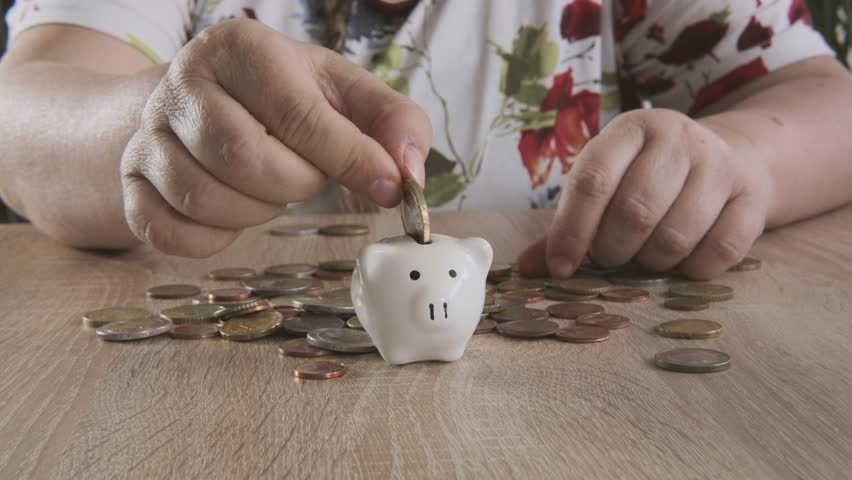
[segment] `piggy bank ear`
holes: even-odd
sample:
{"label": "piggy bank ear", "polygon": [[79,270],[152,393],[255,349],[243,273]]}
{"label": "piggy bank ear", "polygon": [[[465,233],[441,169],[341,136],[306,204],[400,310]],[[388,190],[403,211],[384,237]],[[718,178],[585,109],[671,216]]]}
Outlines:
{"label": "piggy bank ear", "polygon": [[491,264],[493,255],[493,251],[491,246],[485,239],[477,237],[463,239],[461,242],[466,251],[474,258],[477,265],[484,271],[489,271]]}
{"label": "piggy bank ear", "polygon": [[372,279],[384,261],[390,254],[392,246],[380,243],[374,243],[366,246],[360,251],[358,258],[358,268],[361,276],[365,279]]}

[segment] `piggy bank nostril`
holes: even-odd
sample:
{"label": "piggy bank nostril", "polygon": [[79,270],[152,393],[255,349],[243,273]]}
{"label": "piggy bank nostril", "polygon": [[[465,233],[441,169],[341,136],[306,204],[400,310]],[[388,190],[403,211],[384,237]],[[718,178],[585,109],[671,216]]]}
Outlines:
{"label": "piggy bank nostril", "polygon": [[434,320],[434,306],[431,302],[429,305],[430,316],[430,320]]}
{"label": "piggy bank nostril", "polygon": [[448,306],[446,302],[444,302],[443,305],[444,309],[444,313],[445,319],[448,318],[447,308]]}

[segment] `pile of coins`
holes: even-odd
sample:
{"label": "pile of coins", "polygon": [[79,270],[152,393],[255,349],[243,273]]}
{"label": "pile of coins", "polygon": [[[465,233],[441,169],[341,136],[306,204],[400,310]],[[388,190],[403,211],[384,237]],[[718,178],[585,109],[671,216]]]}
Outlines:
{"label": "pile of coins", "polygon": [[[155,286],[147,290],[146,296],[153,299],[191,299],[191,303],[166,308],[155,314],[146,309],[133,307],[111,307],[85,313],[82,324],[96,329],[97,336],[106,341],[139,340],[165,334],[177,339],[207,339],[219,337],[232,341],[250,341],[275,335],[286,336],[277,349],[285,356],[315,358],[338,354],[364,354],[377,351],[355,315],[348,284],[355,267],[355,260],[343,259],[311,264],[286,264],[270,266],[261,271],[250,268],[222,268],[207,273],[205,280],[235,283],[203,291],[197,285],[179,284]],[[711,303],[733,299],[733,289],[723,285],[682,281],[673,282],[672,275],[610,269],[586,261],[569,280],[521,278],[513,265],[499,264],[491,266],[482,316],[474,334],[497,333],[505,337],[525,340],[551,338],[565,342],[587,344],[605,342],[615,331],[627,328],[632,321],[626,316],[607,312],[605,307],[589,301],[636,303],[650,301],[651,295],[647,288],[671,283],[662,306],[668,309],[687,312],[707,311]],[[679,348],[660,352],[655,357],[655,364],[662,369],[693,373],[717,372],[730,368],[731,358],[723,352],[700,348]],[[430,222],[422,189],[415,181],[404,181],[401,214],[404,231],[420,244],[431,242]],[[719,323],[707,319],[686,318],[660,323],[655,330],[661,336],[680,339],[705,339],[718,337],[723,329]],[[362,235],[368,232],[367,226],[347,224],[322,227],[303,225],[285,225],[272,228],[273,235],[300,236],[317,234],[328,235]],[[341,362],[311,361],[295,367],[293,375],[302,379],[326,379],[342,377],[347,369]],[[760,260],[748,257],[730,271],[754,271],[760,268]],[[555,302],[541,308],[535,308],[541,302]]]}

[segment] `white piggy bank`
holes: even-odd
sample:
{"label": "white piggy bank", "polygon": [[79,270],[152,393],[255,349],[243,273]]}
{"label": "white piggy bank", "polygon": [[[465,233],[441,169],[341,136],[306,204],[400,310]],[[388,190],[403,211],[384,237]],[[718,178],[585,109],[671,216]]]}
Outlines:
{"label": "white piggy bank", "polygon": [[480,319],[484,302],[486,277],[490,267],[493,253],[490,244],[482,238],[459,239],[433,233],[430,244],[420,244],[408,236],[390,238],[364,247],[359,254],[351,282],[351,296],[358,318],[385,360],[393,365],[428,360],[455,361],[461,357]]}

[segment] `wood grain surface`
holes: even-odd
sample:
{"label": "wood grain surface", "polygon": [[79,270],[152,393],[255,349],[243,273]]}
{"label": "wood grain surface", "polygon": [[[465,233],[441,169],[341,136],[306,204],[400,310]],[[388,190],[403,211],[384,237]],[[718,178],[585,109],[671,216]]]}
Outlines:
{"label": "wood grain surface", "polygon": [[[176,340],[164,337],[126,344],[102,342],[79,321],[82,312],[112,305],[141,305],[156,309],[182,301],[146,301],[144,291],[152,285],[187,281],[210,287],[202,275],[213,268],[353,258],[364,243],[402,232],[396,214],[283,218],[275,223],[366,222],[372,229],[367,238],[274,237],[266,226],[248,231],[234,245],[212,258],[200,260],[167,257],[144,247],[125,254],[84,252],[63,247],[25,225],[0,226],[0,479],[37,478],[585,478],[657,478],[838,479],[852,476],[852,207],[764,235],[752,252],[764,261],[759,272],[728,273],[718,280],[737,289],[735,298],[698,314],[683,315],[660,308],[663,288],[654,289],[653,301],[634,305],[606,304],[609,311],[628,314],[634,323],[599,345],[564,344],[554,340],[518,341],[492,334],[475,336],[461,362],[389,366],[377,355],[337,357],[349,367],[346,377],[329,381],[295,381],[291,372],[300,359],[278,356],[279,337],[248,343]],[[552,211],[507,211],[433,215],[434,231],[460,236],[484,236],[494,245],[496,262],[508,262],[544,228]],[[676,346],[704,346],[723,350],[733,356],[733,368],[722,373],[694,375],[658,370],[650,361],[656,352]],[[687,316],[716,320],[724,326],[721,338],[710,340],[673,340],[652,333],[658,322]]]}

